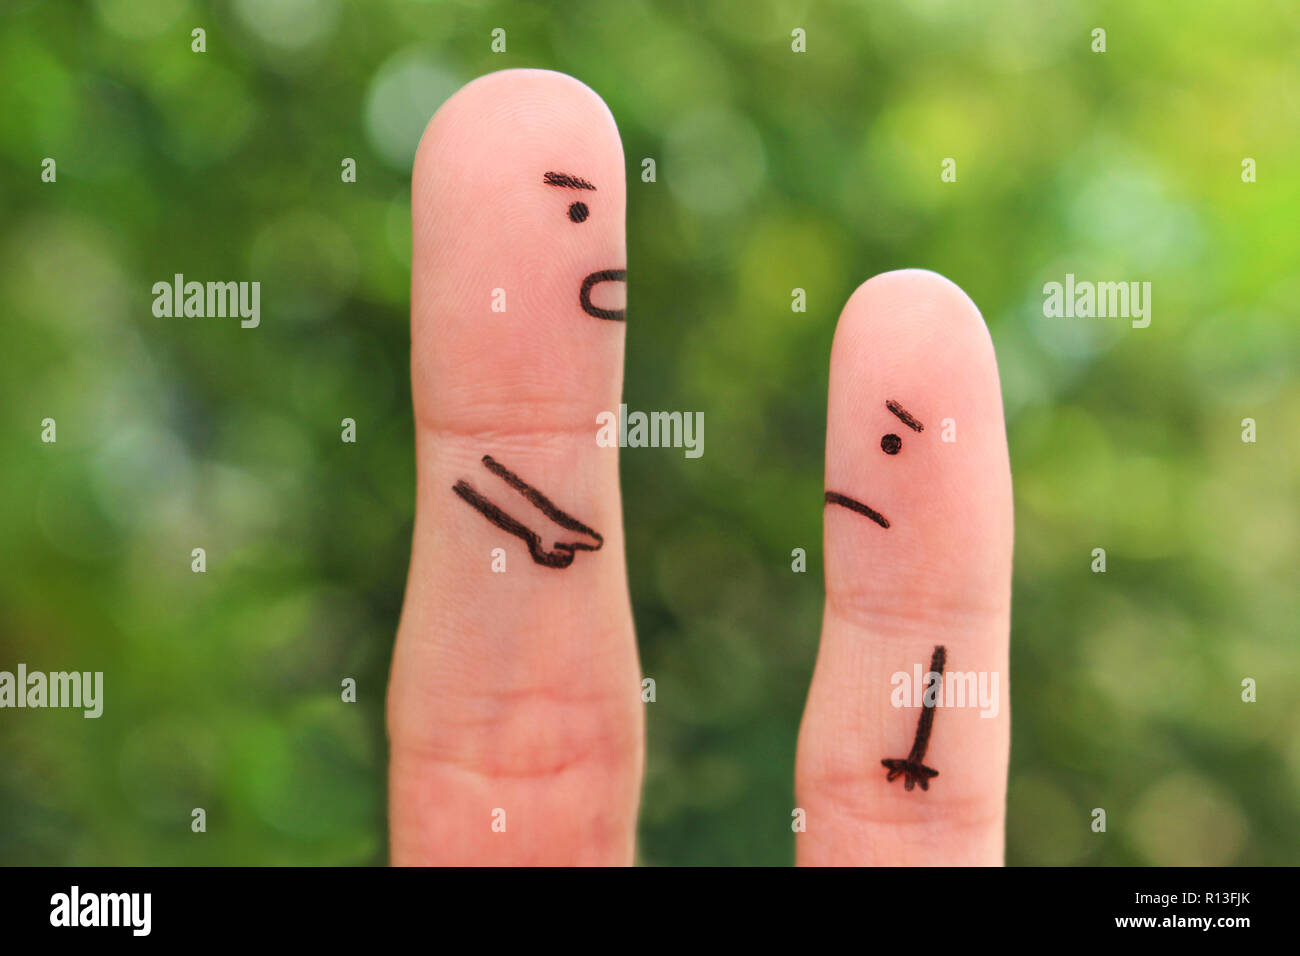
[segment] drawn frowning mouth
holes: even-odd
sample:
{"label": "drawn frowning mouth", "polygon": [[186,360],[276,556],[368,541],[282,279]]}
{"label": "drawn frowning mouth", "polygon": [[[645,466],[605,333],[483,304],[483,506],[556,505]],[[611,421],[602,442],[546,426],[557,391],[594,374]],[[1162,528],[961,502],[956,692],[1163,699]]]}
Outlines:
{"label": "drawn frowning mouth", "polygon": [[868,506],[850,497],[837,492],[827,491],[825,495],[825,501],[829,504],[836,504],[862,515],[870,519],[886,529],[890,528],[890,523],[885,516]]}
{"label": "drawn frowning mouth", "polygon": [[625,321],[625,309],[605,309],[594,304],[591,299],[591,291],[597,285],[603,282],[626,282],[626,269],[608,269],[594,272],[586,276],[582,281],[579,298],[582,309],[588,314],[601,319],[617,321]]}

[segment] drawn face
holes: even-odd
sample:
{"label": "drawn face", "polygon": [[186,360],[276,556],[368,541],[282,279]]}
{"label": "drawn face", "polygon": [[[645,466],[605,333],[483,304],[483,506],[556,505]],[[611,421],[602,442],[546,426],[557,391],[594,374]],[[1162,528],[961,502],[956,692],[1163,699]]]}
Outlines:
{"label": "drawn face", "polygon": [[[885,529],[890,528],[890,521],[880,512],[858,500],[837,492],[827,491],[824,496],[827,503],[836,504],[869,518]],[[886,401],[886,408],[908,428],[919,434],[924,431],[924,425],[896,401],[891,399]],[[898,456],[903,448],[903,438],[898,434],[889,432],[881,436],[880,446],[883,453],[889,456]]]}
{"label": "drawn face", "polygon": [[[592,302],[592,291],[598,285],[605,282],[625,282],[626,270],[622,268],[596,270],[582,279],[579,291],[579,303],[584,312],[594,317],[607,320],[620,321],[625,320],[625,309],[604,309]],[[549,171],[544,174],[543,183],[553,187],[578,191],[596,191],[596,187],[588,181],[565,173]],[[576,199],[568,205],[567,214],[569,221],[576,226],[586,223],[593,214],[590,206],[582,199]]]}

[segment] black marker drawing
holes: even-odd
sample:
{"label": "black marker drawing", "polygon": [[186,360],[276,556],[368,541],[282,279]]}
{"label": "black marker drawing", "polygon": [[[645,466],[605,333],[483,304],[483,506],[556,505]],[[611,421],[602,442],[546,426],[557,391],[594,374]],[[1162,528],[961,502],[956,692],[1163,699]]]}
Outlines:
{"label": "black marker drawing", "polygon": [[[885,529],[890,528],[890,522],[881,513],[861,502],[846,495],[837,492],[827,491],[824,496],[827,504],[836,504],[869,518]],[[897,402],[891,399],[886,401],[886,407],[906,425],[918,433],[924,430],[923,424]],[[901,452],[902,440],[897,434],[889,433],[881,437],[881,448],[884,453],[893,456]]]}
{"label": "black marker drawing", "polygon": [[[593,272],[584,277],[580,287],[579,303],[584,312],[596,318],[615,321],[625,321],[625,309],[608,309],[597,306],[591,300],[592,287],[602,282],[613,281],[626,282],[626,269],[606,269]],[[596,187],[584,179],[562,172],[549,171],[544,173],[543,182],[554,187],[596,191]],[[574,201],[568,208],[568,217],[574,224],[584,223],[592,213],[586,202]]]}
{"label": "black marker drawing", "polygon": [[[585,180],[567,174],[555,172],[545,172],[544,177],[544,182],[549,185],[563,188],[582,189],[595,191],[596,187]],[[575,201],[568,208],[568,214],[571,221],[575,223],[582,223],[587,219],[590,213],[589,208],[585,202]]]}
{"label": "black marker drawing", "polygon": [[[884,758],[880,763],[889,770],[886,781],[892,781],[901,775],[905,777],[905,789],[910,792],[918,783],[922,790],[928,790],[929,780],[939,775],[938,771],[926,766],[921,762],[927,749],[932,729],[935,711],[942,688],[942,676],[946,658],[945,647],[935,646],[931,660],[929,673],[935,676],[928,682],[927,689],[922,701],[922,711],[911,750],[906,758]],[[925,697],[932,688],[934,704],[926,704]]]}
{"label": "black marker drawing", "polygon": [[924,430],[923,424],[907,411],[897,402],[889,399],[886,403],[886,407],[902,421],[906,425],[919,433]]}
{"label": "black marker drawing", "polygon": [[593,304],[590,297],[591,290],[596,284],[606,281],[626,281],[626,273],[625,269],[611,269],[594,272],[584,278],[580,290],[579,302],[584,311],[597,318],[619,321],[624,320],[625,314],[623,309],[610,310],[599,307]]}
{"label": "black marker drawing", "polygon": [[596,187],[589,182],[580,178],[563,173],[547,171],[544,175],[544,182],[549,185],[560,187],[595,191]]}
{"label": "black marker drawing", "polygon": [[827,491],[825,495],[825,501],[830,504],[837,504],[863,515],[878,523],[883,528],[890,528],[890,523],[883,515],[861,502],[840,493]]}
{"label": "black marker drawing", "polygon": [[[905,425],[919,433],[924,430],[923,424],[907,411],[897,402],[893,400],[887,400],[886,406],[890,412],[897,416]],[[881,437],[881,448],[886,454],[893,455],[898,454],[902,446],[902,438],[896,434],[890,433]]]}
{"label": "black marker drawing", "polygon": [[572,564],[577,551],[598,551],[603,545],[603,536],[591,528],[561,510],[539,491],[525,482],[490,456],[485,455],[481,461],[489,471],[502,479],[554,523],[567,530],[589,536],[595,543],[581,541],[557,542],[552,550],[543,549],[541,535],[529,528],[479,493],[464,478],[453,485],[453,491],[495,525],[526,543],[531,557],[537,563],[546,567],[564,569]]}

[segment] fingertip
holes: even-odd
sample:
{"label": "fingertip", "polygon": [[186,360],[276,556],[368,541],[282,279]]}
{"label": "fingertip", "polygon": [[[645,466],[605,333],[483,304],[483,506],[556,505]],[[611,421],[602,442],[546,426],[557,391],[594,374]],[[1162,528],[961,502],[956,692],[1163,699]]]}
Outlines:
{"label": "fingertip", "polygon": [[[928,270],[908,269],[881,274],[857,287],[839,318],[832,350],[827,441],[826,490],[855,499],[888,521],[888,527],[838,508],[827,516],[828,588],[862,591],[864,579],[886,595],[898,589],[916,592],[919,568],[929,580],[947,579],[949,589],[959,588],[964,602],[1003,592],[1009,584],[1011,510],[1010,477],[998,373],[991,337],[979,309],[959,285]],[[889,540],[863,541],[863,536],[885,536]]]}
{"label": "fingertip", "polygon": [[626,298],[625,183],[622,147],[611,110],[593,90],[571,76],[549,70],[513,69],[484,75],[459,90],[435,113],[419,145],[413,175],[412,327],[413,395],[418,421],[450,428],[573,428],[591,424],[597,412],[616,406],[622,374],[622,321]]}
{"label": "fingertip", "polygon": [[962,288],[939,273],[924,269],[910,268],[881,273],[858,286],[848,299],[837,324],[831,362],[856,362],[864,348],[878,352],[883,360],[904,364],[917,357],[929,364],[952,353],[968,368],[982,362],[981,371],[997,371],[989,330],[978,307]]}
{"label": "fingertip", "polygon": [[531,68],[514,68],[487,73],[462,86],[440,106],[426,125],[415,155],[413,177],[417,183],[439,167],[439,155],[450,149],[463,149],[481,134],[506,133],[514,142],[524,144],[538,135],[552,141],[557,133],[578,135],[580,141],[616,149],[621,170],[622,148],[617,124],[609,107],[593,89],[571,75],[556,71]]}
{"label": "fingertip", "polygon": [[[617,445],[599,440],[601,414],[618,408],[622,377],[625,172],[617,126],[601,97],[572,77],[546,70],[506,70],[473,80],[445,102],[429,123],[415,156],[412,186],[411,368],[418,481],[412,557],[390,688],[392,842],[395,859],[463,863],[630,863],[641,769],[642,707],[634,689],[639,671],[625,574]],[[510,811],[510,837],[487,828],[487,807]]]}
{"label": "fingertip", "polygon": [[857,287],[840,316],[832,349],[826,456],[825,558],[827,604],[816,671],[801,732],[796,782],[799,804],[828,822],[798,841],[801,863],[998,863],[1001,859],[1009,728],[1007,712],[945,705],[937,733],[898,704],[893,691],[912,668],[948,666],[945,684],[983,675],[995,702],[1007,687],[1012,521],[1010,475],[996,362],[988,329],[973,301],[956,284],[931,271],[909,269],[879,275]]}

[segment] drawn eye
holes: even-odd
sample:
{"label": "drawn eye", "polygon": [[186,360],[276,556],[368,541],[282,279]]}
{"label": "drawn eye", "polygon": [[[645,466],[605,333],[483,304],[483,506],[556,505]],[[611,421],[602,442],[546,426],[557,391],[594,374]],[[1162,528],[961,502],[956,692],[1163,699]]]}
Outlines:
{"label": "drawn eye", "polygon": [[895,455],[900,451],[902,442],[900,437],[895,434],[891,433],[883,436],[881,440],[881,448],[886,454]]}
{"label": "drawn eye", "polygon": [[586,220],[589,215],[589,211],[588,206],[584,203],[579,201],[571,204],[568,209],[568,217],[575,223],[580,223]]}

